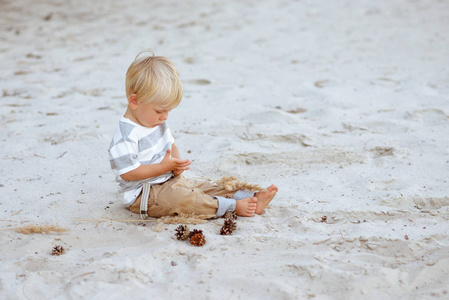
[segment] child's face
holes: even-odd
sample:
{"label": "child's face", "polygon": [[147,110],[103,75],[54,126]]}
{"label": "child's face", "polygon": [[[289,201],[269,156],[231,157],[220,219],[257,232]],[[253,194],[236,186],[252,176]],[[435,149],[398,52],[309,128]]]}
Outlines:
{"label": "child's face", "polygon": [[133,114],[137,122],[144,127],[153,128],[162,124],[168,118],[168,114],[170,110],[156,103],[139,103],[136,108],[133,112]]}

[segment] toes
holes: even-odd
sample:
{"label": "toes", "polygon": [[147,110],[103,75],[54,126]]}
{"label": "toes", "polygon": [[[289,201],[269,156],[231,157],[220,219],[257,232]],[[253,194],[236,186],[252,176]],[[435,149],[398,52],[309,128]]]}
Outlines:
{"label": "toes", "polygon": [[278,187],[273,184],[274,185],[272,185],[266,189],[270,192],[275,191],[277,192],[278,191]]}
{"label": "toes", "polygon": [[257,202],[257,198],[255,197],[251,197],[249,201],[249,203],[256,203]]}
{"label": "toes", "polygon": [[253,216],[255,214],[257,207],[256,203],[249,203],[247,209],[247,213],[251,216]]}

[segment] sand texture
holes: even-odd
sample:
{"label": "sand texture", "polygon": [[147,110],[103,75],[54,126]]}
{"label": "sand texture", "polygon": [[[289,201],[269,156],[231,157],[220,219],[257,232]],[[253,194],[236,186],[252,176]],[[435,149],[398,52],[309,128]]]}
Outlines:
{"label": "sand texture", "polygon": [[[228,1],[126,1],[0,0],[0,299],[449,299],[449,0]],[[152,48],[157,54],[169,57],[177,67],[185,89],[182,104],[170,113],[168,122],[182,156],[193,162],[186,176],[219,179],[232,175],[249,184],[267,187],[273,183],[279,187],[279,193],[263,214],[250,218],[238,218],[233,235],[220,235],[223,219],[205,222],[188,220],[189,228],[203,231],[206,243],[200,248],[174,238],[177,220],[143,220],[124,209],[106,152],[118,120],[126,108],[124,81],[126,69],[141,49]],[[23,232],[16,228],[41,229]]]}

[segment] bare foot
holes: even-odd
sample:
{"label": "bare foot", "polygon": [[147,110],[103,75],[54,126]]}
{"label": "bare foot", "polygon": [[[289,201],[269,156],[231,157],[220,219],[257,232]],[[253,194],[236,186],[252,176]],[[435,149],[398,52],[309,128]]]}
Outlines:
{"label": "bare foot", "polygon": [[239,216],[248,217],[252,217],[256,211],[257,207],[257,202],[259,200],[255,197],[249,197],[251,198],[246,198],[241,200],[237,200],[236,202],[236,206],[235,213]]}
{"label": "bare foot", "polygon": [[272,200],[278,191],[278,187],[274,185],[269,186],[266,191],[262,191],[255,194],[255,196],[257,199],[257,207],[255,213],[260,215]]}

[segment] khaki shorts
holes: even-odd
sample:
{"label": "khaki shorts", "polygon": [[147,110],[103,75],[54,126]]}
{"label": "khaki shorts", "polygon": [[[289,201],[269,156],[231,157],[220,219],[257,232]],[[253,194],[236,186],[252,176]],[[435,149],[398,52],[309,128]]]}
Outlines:
{"label": "khaki shorts", "polygon": [[[232,198],[237,191],[228,191],[222,187],[213,184],[207,181],[195,179],[186,179],[183,175],[176,176],[164,183],[152,185],[150,191],[148,203],[148,217],[154,217],[175,216],[185,214],[203,215],[205,219],[215,217],[218,207],[218,200],[213,196],[219,196],[227,198]],[[129,210],[135,213],[140,213],[141,194],[129,208]]]}

